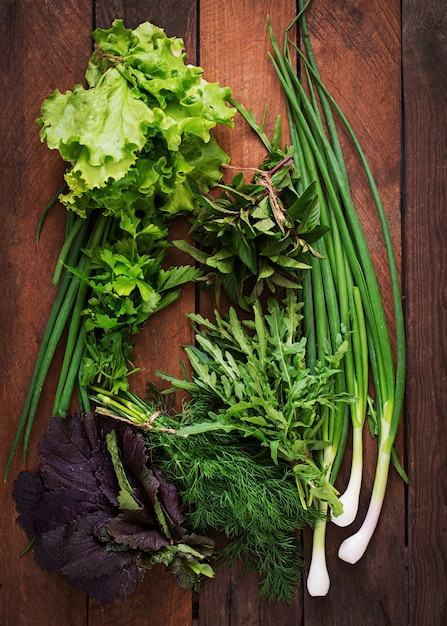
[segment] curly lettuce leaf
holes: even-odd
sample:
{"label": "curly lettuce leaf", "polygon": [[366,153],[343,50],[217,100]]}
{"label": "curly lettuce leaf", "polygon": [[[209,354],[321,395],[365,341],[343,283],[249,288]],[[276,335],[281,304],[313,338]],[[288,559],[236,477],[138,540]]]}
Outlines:
{"label": "curly lettuce leaf", "polygon": [[[175,37],[168,38],[162,29],[148,22],[143,23],[133,31],[124,28],[122,20],[115,20],[110,30],[97,29],[92,33],[97,47],[89,62],[88,77],[99,76],[99,72],[104,71],[104,60],[110,57],[109,64],[121,59],[122,65],[121,70],[123,74],[143,99],[154,102],[163,110],[168,109],[174,118],[178,120],[178,111],[182,111],[180,118],[196,118],[191,128],[198,125],[206,126],[205,122],[209,122],[211,127],[219,123],[232,126],[235,109],[226,105],[231,97],[231,90],[216,83],[207,82],[203,77],[203,68],[185,63],[184,43],[182,39]],[[90,84],[95,85],[97,81],[90,78]],[[206,135],[198,135],[207,141]],[[188,132],[197,133],[188,128]]]}
{"label": "curly lettuce leaf", "polygon": [[195,206],[194,199],[198,189],[208,190],[221,180],[220,166],[229,159],[225,152],[218,147],[210,132],[218,123],[232,127],[236,110],[229,105],[231,90],[216,83],[208,83],[203,77],[202,68],[185,64],[183,41],[178,38],[168,38],[163,30],[147,22],[134,30],[126,29],[121,20],[115,20],[109,30],[98,29],[93,32],[96,48],[90,59],[86,74],[88,89],[79,84],[63,95],[57,90],[43,103],[39,120],[41,138],[50,148],[59,150],[61,157],[72,165],[64,177],[69,189],[60,201],[83,217],[95,207],[112,213],[117,205],[152,211],[157,207],[169,215],[190,212]]}
{"label": "curly lettuce leaf", "polygon": [[[98,28],[93,31],[92,37],[95,42],[101,49],[102,55],[112,57],[122,57],[129,53],[129,50],[137,44],[138,39],[131,29],[127,29],[121,19],[117,19],[112,22],[112,27],[109,29],[104,29]],[[107,62],[112,63],[113,59]]]}
{"label": "curly lettuce leaf", "polygon": [[132,96],[126,80],[116,68],[110,68],[101,81],[94,89],[85,90],[81,85],[75,86],[73,92],[69,91],[62,95],[57,89],[42,105],[41,130],[41,139],[46,140],[50,149],[58,149],[62,157],[73,164],[73,168],[67,175],[67,181],[72,189],[84,190],[104,186],[109,179],[116,180],[122,177],[135,162],[138,153],[146,143],[146,127],[154,121],[154,114],[142,101]]}
{"label": "curly lettuce leaf", "polygon": [[124,73],[130,82],[164,108],[168,100],[175,96],[179,99],[191,85],[195,83],[203,72],[202,68],[185,64],[184,44],[182,39],[175,37],[168,38],[162,29],[148,22],[143,23],[134,30],[126,29],[123,24],[122,20],[115,20],[110,29],[96,29],[92,35],[96,45],[96,50],[89,62],[86,77],[91,87],[95,85],[105,67],[118,59],[122,60]]}
{"label": "curly lettuce leaf", "polygon": [[220,147],[212,134],[207,144],[196,136],[190,135],[183,139],[177,151],[165,152],[158,148],[159,156],[155,153],[145,153],[137,158],[136,162],[120,180],[110,180],[105,187],[93,189],[83,192],[78,189],[72,189],[59,197],[64,205],[84,218],[93,208],[99,208],[105,214],[118,214],[125,208],[135,211],[141,210],[147,215],[154,215],[159,212],[169,215],[187,214],[197,206],[197,191],[206,192],[213,188],[222,178],[221,165],[229,161],[229,157]]}

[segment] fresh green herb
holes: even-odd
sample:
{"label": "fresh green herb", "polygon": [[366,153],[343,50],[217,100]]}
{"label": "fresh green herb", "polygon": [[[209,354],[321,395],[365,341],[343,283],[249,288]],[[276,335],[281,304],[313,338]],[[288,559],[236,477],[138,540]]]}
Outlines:
{"label": "fresh green herb", "polygon": [[320,256],[311,245],[328,230],[320,224],[318,198],[315,191],[315,185],[310,185],[300,196],[296,191],[300,178],[291,153],[287,153],[277,150],[269,153],[256,171],[250,182],[246,183],[242,172],[237,173],[230,185],[219,184],[221,197],[202,196],[200,204],[195,212],[191,234],[194,240],[199,243],[199,249],[184,241],[174,241],[175,245],[185,251],[202,264],[204,275],[200,280],[216,291],[218,303],[221,287],[233,302],[248,311],[266,287],[271,294],[286,288],[299,288],[298,280],[303,270],[309,269],[306,254]]}
{"label": "fresh green herb", "polygon": [[348,342],[340,333],[337,351],[332,354],[327,344],[324,360],[316,363],[313,372],[306,366],[306,339],[301,332],[302,317],[295,290],[288,290],[282,306],[271,297],[268,302],[268,311],[265,315],[258,300],[253,308],[253,320],[240,321],[234,309],[230,309],[228,320],[223,319],[216,310],[216,324],[198,315],[187,316],[196,326],[197,347],[187,346],[185,350],[193,371],[193,381],[183,380],[162,372],[158,374],[172,383],[174,388],[184,389],[194,397],[203,395],[212,401],[208,420],[178,429],[178,435],[192,435],[221,429],[226,432],[236,431],[243,437],[253,437],[270,450],[272,461],[276,464],[280,458],[292,466],[302,507],[308,508],[321,501],[329,504],[335,516],[343,512],[336,491],[328,479],[326,465],[320,462],[318,452],[330,446],[332,441],[323,437],[328,410],[352,399],[347,394],[335,393],[334,378],[339,370],[340,362],[348,348]]}
{"label": "fresh green herb", "polygon": [[[120,239],[114,241],[110,240],[100,247],[84,251],[89,260],[88,273],[74,267],[68,269],[87,284],[90,296],[86,307],[82,312],[85,320],[84,333],[87,353],[82,366],[81,385],[87,388],[93,383],[105,385],[115,391],[129,386],[128,377],[135,369],[131,360],[136,336],[150,316],[175,301],[180,293],[179,286],[195,279],[200,275],[199,271],[190,266],[162,268],[162,263],[168,250],[167,231],[162,222],[158,226],[153,219],[146,224],[134,214],[128,215],[123,213],[120,223]],[[68,407],[55,403],[55,413],[64,414]]]}
{"label": "fresh green herb", "polygon": [[62,157],[72,165],[64,176],[69,190],[61,196],[62,202],[82,216],[100,207],[107,215],[124,208],[172,215],[189,211],[195,206],[197,189],[208,190],[221,179],[220,165],[229,159],[218,146],[210,131],[217,124],[232,125],[234,110],[226,104],[231,94],[229,89],[204,80],[202,68],[185,64],[182,39],[168,38],[163,30],[147,22],[133,30],[125,28],[121,20],[115,20],[109,30],[97,29],[93,32],[95,47],[86,71],[87,89],[80,85],[62,95],[57,89],[42,105],[41,137],[50,148],[59,150]]}

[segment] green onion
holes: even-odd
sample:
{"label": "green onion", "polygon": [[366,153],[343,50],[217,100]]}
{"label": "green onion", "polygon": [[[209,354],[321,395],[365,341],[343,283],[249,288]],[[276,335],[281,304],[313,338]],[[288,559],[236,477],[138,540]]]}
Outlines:
{"label": "green onion", "polygon": [[[58,392],[63,393],[65,398],[71,397],[74,385],[73,372],[70,377],[70,385],[66,386],[65,378],[75,345],[80,342],[79,327],[72,327],[85,305],[86,293],[83,283],[69,272],[65,272],[59,284],[54,302],[49,316],[22,413],[9,456],[5,471],[5,479],[9,472],[11,464],[21,437],[23,436],[23,454],[26,458],[31,431],[48,371],[64,330],[71,321],[72,329],[69,333]],[[87,245],[96,245],[101,240],[105,222],[104,218],[99,219],[90,235],[91,220],[77,217],[74,221],[70,222],[75,233],[73,237],[69,231],[66,236],[71,245],[64,248],[63,257],[67,265],[74,266],[85,269],[88,259],[82,251]],[[58,406],[55,402],[55,414]]]}
{"label": "green onion", "polygon": [[[385,212],[372,174],[360,145],[346,118],[322,84],[313,53],[306,22],[304,3],[300,0],[300,12],[286,31],[283,53],[279,47],[269,22],[269,31],[273,48],[272,62],[286,99],[292,143],[295,148],[295,158],[305,184],[316,182],[320,201],[321,221],[332,228],[317,249],[325,257],[322,261],[312,260],[312,273],[303,280],[303,294],[308,341],[314,341],[314,354],[310,359],[321,358],[325,339],[334,342],[340,332],[350,337],[351,351],[343,361],[343,374],[339,378],[339,385],[346,385],[346,391],[357,396],[357,403],[351,406],[351,419],[353,431],[353,447],[351,477],[345,494],[339,498],[345,508],[337,523],[342,526],[351,523],[356,516],[362,476],[362,433],[368,404],[374,402],[368,396],[368,367],[371,367],[375,412],[378,418],[378,455],[375,478],[369,510],[361,530],[341,544],[339,557],[353,563],[361,557],[366,549],[377,524],[385,493],[390,463],[393,459],[394,444],[402,410],[405,380],[405,334],[398,273]],[[387,255],[394,303],[396,362],[394,360],[390,330],[368,245],[352,199],[334,112],[346,129],[358,153],[368,181],[381,226]],[[334,414],[328,416],[323,426],[323,434],[331,443],[323,453],[330,479],[335,481],[344,450],[345,433],[343,416]],[[308,579],[308,590],[313,595],[326,595],[330,584],[324,556],[325,521],[317,525],[314,534],[313,556]],[[299,21],[304,44],[304,52],[288,39],[288,31]],[[291,59],[290,48],[296,49],[304,64],[305,81],[299,79]],[[239,111],[259,134],[249,115],[239,106]]]}

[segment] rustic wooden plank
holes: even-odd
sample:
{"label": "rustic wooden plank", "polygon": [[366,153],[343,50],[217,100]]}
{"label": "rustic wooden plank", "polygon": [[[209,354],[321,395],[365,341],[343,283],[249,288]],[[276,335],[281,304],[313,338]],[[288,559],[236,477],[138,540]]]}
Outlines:
{"label": "rustic wooden plank", "polygon": [[[257,119],[261,122],[266,104],[269,110],[267,134],[271,136],[277,114],[282,114],[286,126],[285,109],[268,53],[271,49],[267,31],[267,16],[271,17],[272,26],[279,38],[295,16],[295,3],[288,1],[277,3],[272,0],[236,2],[232,0],[224,3],[211,0],[201,1],[200,18],[200,59],[205,71],[205,78],[231,87],[235,98],[248,108],[252,108]],[[263,146],[256,138],[243,120],[237,118],[234,130],[223,128],[216,131],[220,145],[230,153],[233,167],[238,168],[256,167],[265,154]],[[284,140],[288,135],[284,131]]]}
{"label": "rustic wooden plank", "polygon": [[160,566],[147,573],[142,583],[138,585],[134,593],[127,597],[125,601],[115,603],[113,606],[103,604],[94,599],[89,599],[88,622],[89,626],[124,625],[130,623],[140,626],[144,626],[148,624],[155,626],[190,626],[192,619],[192,608],[191,593],[179,587],[173,579],[173,575],[167,572]]}
{"label": "rustic wooden plank", "polygon": [[[311,4],[308,16],[309,29],[324,83],[344,111],[360,141],[377,182],[391,230],[397,261],[400,266],[401,248],[401,227],[400,146],[401,142],[400,65],[400,3],[376,0],[372,2],[339,3],[321,2]],[[341,529],[329,524],[327,535],[327,557],[332,586],[326,598],[315,598],[305,595],[305,624],[357,625],[407,624],[406,605],[405,509],[404,483],[392,471],[378,528],[364,557],[353,566],[338,560],[337,551],[341,541],[358,529],[364,518],[372,484],[378,446],[365,434],[365,472],[359,516],[350,528]],[[379,224],[357,156],[347,141],[343,141],[353,197],[366,234],[384,300],[386,313],[391,324],[393,307],[385,253]],[[343,490],[349,467],[345,464],[338,481],[339,488]],[[309,533],[306,551],[311,549]]]}
{"label": "rustic wooden plank", "polygon": [[446,42],[447,16],[445,1],[435,0],[422,3],[406,0],[403,4],[403,77],[405,122],[406,245],[405,250],[406,302],[409,362],[407,394],[408,427],[409,489],[409,595],[411,624],[443,624],[447,618],[447,520],[446,461],[447,427],[445,408],[447,404],[445,354],[447,347],[446,301],[447,291],[447,257],[445,251],[446,231],[445,208],[447,200],[445,142],[447,131],[447,83],[447,46]]}
{"label": "rustic wooden plank", "polygon": [[[41,4],[26,2],[0,3],[0,45],[6,69],[3,73],[1,132],[2,137],[0,201],[2,253],[0,259],[3,291],[0,307],[0,357],[2,365],[0,387],[2,424],[0,438],[1,467],[3,472],[32,373],[36,356],[54,295],[51,279],[57,254],[63,237],[65,210],[56,208],[49,217],[44,229],[40,245],[36,246],[36,226],[45,205],[61,185],[63,166],[58,156],[40,143],[38,127],[34,120],[39,116],[41,102],[57,87],[64,91],[80,79],[91,49],[90,38],[91,8],[89,0],[69,0],[64,3],[48,2]],[[41,570],[35,564],[31,553],[18,558],[27,543],[26,535],[15,522],[16,514],[11,494],[12,484],[17,473],[25,467],[19,451],[8,480],[1,489],[0,547],[2,566],[0,576],[1,597],[0,606],[0,623],[6,626],[29,624],[43,625],[49,623],[81,625],[86,623],[86,595],[67,584],[57,576]],[[31,440],[27,470],[35,466],[35,448],[48,422],[52,404],[50,389],[44,393]]]}

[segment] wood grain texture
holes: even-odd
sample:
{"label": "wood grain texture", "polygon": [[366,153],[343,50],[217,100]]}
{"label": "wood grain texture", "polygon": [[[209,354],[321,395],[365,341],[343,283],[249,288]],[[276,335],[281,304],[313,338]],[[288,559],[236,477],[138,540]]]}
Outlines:
{"label": "wood grain texture", "polygon": [[406,305],[409,360],[407,395],[408,452],[410,477],[409,496],[409,594],[411,624],[444,624],[447,619],[447,422],[447,369],[445,363],[447,340],[446,310],[447,306],[447,257],[445,251],[447,228],[445,209],[447,198],[447,111],[446,107],[447,97],[447,8],[445,4],[431,1],[421,3],[405,0],[403,4],[403,48],[405,135],[405,185],[406,189],[405,244]]}
{"label": "wood grain texture", "polygon": [[[211,0],[205,0],[200,3],[200,61],[204,67],[207,80],[218,82],[222,85],[230,85],[235,99],[251,110],[260,122],[268,105],[267,135],[271,136],[277,114],[282,114],[287,128],[284,103],[269,56],[271,49],[267,28],[267,16],[271,17],[272,27],[280,39],[295,15],[295,2],[287,0],[278,3],[273,0],[264,0],[260,3],[255,0],[230,1],[222,3]],[[231,165],[236,168],[245,168],[256,167],[262,159],[265,153],[261,142],[255,138],[243,120],[237,118],[234,130],[224,129],[216,129],[216,134],[222,147],[231,155]],[[287,138],[286,127],[283,139]]]}
{"label": "wood grain texture", "polygon": [[[170,574],[154,569],[128,601],[111,607],[86,598],[85,594],[35,565],[31,554],[18,558],[27,541],[17,523],[11,492],[13,477],[25,466],[18,455],[7,483],[1,486],[0,549],[0,626],[124,626],[242,626],[442,626],[447,620],[447,423],[445,419],[447,378],[444,355],[447,350],[446,219],[447,181],[447,82],[446,6],[442,0],[361,0],[313,0],[308,13],[309,28],[323,80],[352,123],[369,160],[387,213],[404,291],[408,348],[406,427],[399,433],[399,446],[406,454],[411,481],[407,491],[392,471],[379,527],[364,558],[353,567],[337,558],[338,545],[351,531],[329,527],[327,543],[331,588],[327,598],[310,598],[301,582],[292,605],[259,600],[257,577],[243,572],[239,564],[231,569],[221,567],[197,598],[177,586]],[[285,113],[281,95],[268,55],[267,14],[279,39],[295,13],[295,1],[253,0],[158,0],[77,0],[34,2],[23,0],[0,3],[0,46],[3,60],[0,171],[0,212],[2,297],[0,304],[0,338],[1,464],[6,461],[54,294],[50,279],[63,236],[64,208],[51,211],[38,247],[35,243],[36,226],[44,205],[60,186],[64,167],[58,156],[40,143],[36,121],[41,103],[57,86],[62,92],[81,81],[91,51],[91,27],[108,28],[113,20],[121,17],[129,28],[147,20],[184,39],[189,63],[201,63],[207,79],[231,86],[235,97],[260,117],[268,103],[270,132],[277,112]],[[201,313],[208,314],[214,304],[208,296],[197,299],[193,287],[187,287],[176,305],[156,315],[140,336],[136,355],[141,369],[133,383],[140,394],[158,367],[177,374],[181,345],[193,339],[184,315],[200,303]],[[356,156],[344,141],[354,197],[373,255],[389,319],[392,315],[392,300],[379,227]],[[242,121],[238,119],[234,130],[218,129],[217,137],[237,168],[257,166],[265,151]],[[48,422],[57,367],[61,359],[59,353],[42,398],[31,440],[27,469],[36,467],[36,447]],[[359,523],[366,510],[375,462],[375,444],[365,434],[366,468]],[[173,237],[185,237],[188,227],[185,220],[175,222]],[[311,535],[304,532],[304,547],[309,557]],[[181,263],[187,260],[177,251],[172,261]],[[345,465],[340,476],[340,488],[348,471]]]}
{"label": "wood grain texture", "polygon": [[[43,242],[36,247],[36,229],[39,217],[46,203],[60,187],[63,168],[57,156],[40,144],[38,127],[34,120],[39,116],[41,102],[56,88],[67,89],[81,76],[90,52],[91,2],[70,0],[61,7],[55,3],[1,3],[0,44],[6,70],[2,79],[1,154],[1,238],[0,273],[2,277],[2,301],[0,307],[0,356],[1,366],[0,385],[1,411],[0,448],[2,475],[23,403],[54,294],[51,278],[57,254],[62,241],[65,212],[55,210],[49,218],[44,230]],[[18,556],[28,543],[26,535],[15,523],[16,514],[11,496],[13,477],[24,467],[19,451],[8,482],[1,485],[0,548],[2,567],[0,573],[0,623],[8,626],[29,624],[43,626],[49,623],[49,614],[54,624],[72,624],[78,626],[85,624],[87,606],[85,594],[36,566],[30,553],[23,557]],[[52,404],[51,392],[45,391],[30,444],[29,467],[35,462],[35,449],[47,422]]]}

